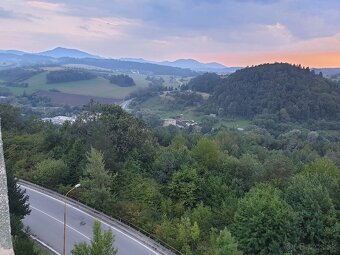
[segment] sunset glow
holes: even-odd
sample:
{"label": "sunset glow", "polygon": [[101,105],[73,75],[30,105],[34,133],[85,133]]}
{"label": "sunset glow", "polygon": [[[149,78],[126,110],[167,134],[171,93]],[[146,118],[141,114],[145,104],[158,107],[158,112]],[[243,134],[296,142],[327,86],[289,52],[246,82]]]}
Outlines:
{"label": "sunset glow", "polygon": [[115,58],[128,57],[143,58],[151,60],[173,60],[177,58],[192,58],[207,62],[217,61],[229,66],[245,66],[268,62],[287,62],[316,67],[340,67],[340,2],[335,0],[325,1],[248,0],[244,1],[172,0],[160,1],[144,0],[119,1],[43,0],[28,1],[22,0],[2,0],[0,8],[0,49],[16,49],[34,52],[50,49],[58,46],[76,48],[98,55]]}

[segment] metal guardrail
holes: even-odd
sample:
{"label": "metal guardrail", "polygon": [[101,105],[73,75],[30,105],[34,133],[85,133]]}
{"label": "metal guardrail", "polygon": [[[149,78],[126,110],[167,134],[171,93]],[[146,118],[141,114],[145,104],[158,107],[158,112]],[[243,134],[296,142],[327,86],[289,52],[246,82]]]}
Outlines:
{"label": "metal guardrail", "polygon": [[[119,217],[114,218],[89,206],[79,199],[67,197],[66,199],[69,203],[77,206],[82,208],[86,212],[108,223],[115,223],[115,227],[129,235],[134,237],[158,252],[165,255],[183,255],[182,253],[170,245],[143,229]],[[22,183],[24,185],[29,186],[42,191],[49,193],[50,195],[64,199],[65,197],[61,194],[56,191],[51,189],[22,179],[18,179],[18,184]],[[148,237],[148,241],[144,240]]]}

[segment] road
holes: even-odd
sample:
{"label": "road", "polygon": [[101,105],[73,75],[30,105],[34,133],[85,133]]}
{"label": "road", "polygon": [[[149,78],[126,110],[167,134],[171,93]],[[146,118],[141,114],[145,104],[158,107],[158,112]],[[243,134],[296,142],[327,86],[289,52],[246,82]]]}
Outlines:
{"label": "road", "polygon": [[129,110],[128,107],[130,103],[135,99],[133,98],[128,100],[127,100],[121,103],[120,106],[121,106],[123,110],[128,111]]}
{"label": "road", "polygon": [[[59,198],[30,186],[23,184],[19,185],[22,189],[26,189],[26,193],[29,197],[29,199],[31,214],[25,217],[23,221],[24,225],[29,227],[31,231],[31,234],[57,252],[57,253],[62,254],[63,242],[63,219],[64,203]],[[85,242],[90,243],[92,236],[92,226],[95,219],[92,215],[73,205],[69,205],[67,208],[67,254],[70,254],[74,244],[80,242]],[[126,231],[110,225],[102,221],[102,229],[107,230],[110,228],[115,236],[115,245],[118,249],[118,255],[158,255],[165,254],[157,252],[151,247],[131,236]],[[85,222],[85,225],[81,225],[81,221]]]}

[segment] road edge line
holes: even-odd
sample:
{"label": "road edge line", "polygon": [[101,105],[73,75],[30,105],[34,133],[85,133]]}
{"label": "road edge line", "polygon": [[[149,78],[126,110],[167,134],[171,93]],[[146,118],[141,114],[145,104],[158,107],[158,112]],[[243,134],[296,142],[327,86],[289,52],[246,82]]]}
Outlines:
{"label": "road edge line", "polygon": [[55,254],[56,255],[62,255],[59,253],[47,244],[36,237],[32,235],[30,235],[31,240],[32,239],[47,249],[51,252]]}

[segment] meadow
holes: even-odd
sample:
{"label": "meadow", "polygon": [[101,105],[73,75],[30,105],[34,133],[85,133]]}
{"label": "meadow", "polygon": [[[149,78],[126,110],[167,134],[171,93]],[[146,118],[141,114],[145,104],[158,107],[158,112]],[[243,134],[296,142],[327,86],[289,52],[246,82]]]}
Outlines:
{"label": "meadow", "polygon": [[[128,87],[121,87],[109,82],[109,80],[101,76],[94,79],[50,84],[47,81],[46,76],[49,71],[62,69],[61,67],[51,68],[45,68],[46,71],[38,74],[22,82],[28,83],[28,87],[9,87],[10,91],[16,96],[19,96],[25,93],[29,95],[37,91],[59,91],[64,93],[80,95],[102,97],[107,98],[124,99],[132,92],[148,87],[150,81],[147,80],[147,75],[136,73],[128,73],[129,76],[134,79],[136,86]],[[181,84],[180,79],[181,78],[168,76],[164,75],[165,76],[157,76],[164,78],[164,86],[171,86],[175,88]],[[118,74],[118,72],[111,72],[107,74]]]}

